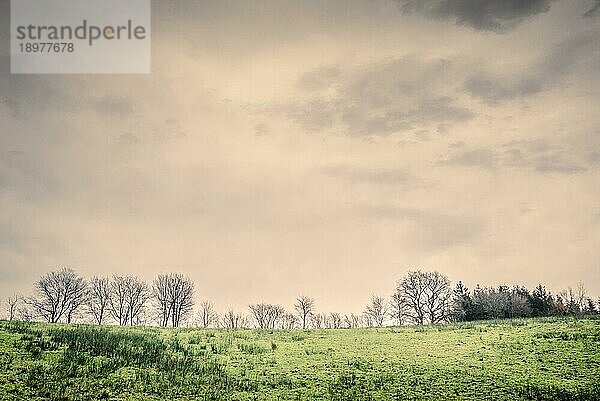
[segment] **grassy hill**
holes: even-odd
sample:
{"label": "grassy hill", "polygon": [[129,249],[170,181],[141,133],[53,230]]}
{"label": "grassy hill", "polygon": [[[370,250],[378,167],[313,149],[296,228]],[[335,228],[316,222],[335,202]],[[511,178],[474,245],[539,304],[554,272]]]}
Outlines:
{"label": "grassy hill", "polygon": [[130,328],[9,322],[0,321],[0,400],[7,400],[392,400],[600,400],[600,318],[547,318],[469,323],[427,327],[290,331]]}

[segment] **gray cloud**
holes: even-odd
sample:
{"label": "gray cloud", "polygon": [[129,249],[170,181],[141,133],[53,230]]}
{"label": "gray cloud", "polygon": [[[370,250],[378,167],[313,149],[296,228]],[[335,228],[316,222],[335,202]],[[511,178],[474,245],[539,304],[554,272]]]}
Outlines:
{"label": "gray cloud", "polygon": [[589,160],[592,164],[596,164],[600,163],[600,151],[594,151],[596,152],[591,152],[589,155]]}
{"label": "gray cloud", "polygon": [[490,104],[495,104],[503,101],[534,94],[542,91],[543,87],[541,83],[535,78],[529,77],[518,77],[515,79],[508,79],[483,72],[481,72],[469,77],[465,81],[465,90],[473,96],[481,99]]}
{"label": "gray cloud", "polygon": [[409,184],[414,182],[415,178],[408,170],[402,169],[379,169],[375,168],[367,169],[345,164],[337,164],[324,167],[318,171],[330,177],[339,178],[353,182],[376,184],[403,185]]}
{"label": "gray cloud", "polygon": [[322,90],[330,87],[339,81],[343,74],[342,70],[336,66],[321,66],[319,69],[305,73],[297,82],[297,87],[303,90],[311,91],[318,90]]}
{"label": "gray cloud", "polygon": [[439,98],[427,99],[421,103],[418,110],[419,114],[434,121],[443,122],[462,122],[471,119],[475,114],[468,109],[454,105],[453,100],[449,97],[445,96]]}
{"label": "gray cloud", "polygon": [[61,189],[60,183],[55,178],[52,172],[45,168],[45,164],[48,158],[45,154],[40,154],[34,147],[26,151],[18,149],[10,149],[0,152],[0,195],[15,197],[21,201],[31,202],[41,198],[45,198],[50,194],[55,193]]}
{"label": "gray cloud", "polygon": [[457,165],[464,166],[473,167],[492,168],[496,163],[496,155],[491,149],[483,148],[477,148],[479,149],[462,150],[454,153],[448,158],[444,160],[445,164]]}
{"label": "gray cloud", "polygon": [[505,32],[512,29],[525,20],[536,15],[550,10],[551,0],[397,0],[403,12],[408,13],[418,13],[430,17],[453,20],[457,25],[466,25],[478,30],[498,32]]}
{"label": "gray cloud", "polygon": [[581,34],[575,35],[561,42],[552,48],[539,64],[536,72],[547,76],[548,79],[556,79],[572,72],[578,65],[584,65],[585,72],[592,72],[595,77],[600,66],[600,49],[598,46],[598,39],[600,36],[600,31],[597,26]]}
{"label": "gray cloud", "polygon": [[581,172],[587,170],[578,163],[565,160],[559,155],[544,155],[535,160],[534,165],[535,169],[539,172],[546,173],[571,174]]}
{"label": "gray cloud", "polygon": [[110,96],[103,96],[105,97],[98,98],[91,101],[92,107],[98,112],[102,114],[119,116],[120,117],[125,117],[133,112],[133,104],[131,100],[124,97]]}
{"label": "gray cloud", "polygon": [[595,17],[599,15],[600,15],[600,0],[595,0],[593,4],[590,9],[586,11],[583,15],[585,17]]}
{"label": "gray cloud", "polygon": [[358,69],[341,71],[338,67],[324,67],[305,73],[298,81],[298,86],[311,94],[308,99],[292,102],[278,109],[309,132],[334,128],[339,128],[348,135],[361,137],[370,136],[384,136],[409,132],[418,133],[420,138],[426,138],[425,132],[445,133],[454,124],[470,120],[475,114],[457,102],[455,90],[447,85],[455,69],[453,63],[447,60],[422,60],[415,57],[404,57],[364,66]]}
{"label": "gray cloud", "polygon": [[413,245],[429,250],[438,250],[466,243],[479,235],[483,229],[483,222],[472,216],[453,215],[422,209],[389,204],[380,204],[376,205],[362,205],[361,209],[368,215],[375,218],[390,219],[407,223],[409,227],[405,240]]}
{"label": "gray cloud", "polygon": [[530,96],[545,91],[562,82],[572,73],[574,69],[579,68],[580,76],[595,79],[600,65],[599,49],[597,45],[599,32],[593,30],[586,33],[576,35],[556,45],[543,57],[531,67],[511,74],[495,74],[483,71],[476,72],[467,77],[464,82],[464,90],[472,96],[492,105],[518,98]]}
{"label": "gray cloud", "polygon": [[10,74],[10,60],[9,56],[0,55],[0,105],[9,109],[13,117],[25,119],[35,114],[50,112],[56,113],[69,112],[80,109],[79,99],[68,93],[73,89],[78,89],[75,80],[68,79],[63,76],[56,76],[52,80],[42,75],[24,75]]}
{"label": "gray cloud", "polygon": [[440,164],[489,169],[500,168],[523,168],[542,173],[555,174],[575,174],[586,170],[585,161],[571,149],[567,149],[559,144],[554,144],[545,139],[537,139],[525,141],[514,141],[506,143],[494,148],[465,148],[453,149],[440,163]]}
{"label": "gray cloud", "polygon": [[339,117],[341,105],[338,105],[336,101],[329,101],[322,99],[317,98],[299,103],[292,103],[284,107],[287,117],[299,124],[305,129],[309,131],[317,131],[328,128],[331,128]]}

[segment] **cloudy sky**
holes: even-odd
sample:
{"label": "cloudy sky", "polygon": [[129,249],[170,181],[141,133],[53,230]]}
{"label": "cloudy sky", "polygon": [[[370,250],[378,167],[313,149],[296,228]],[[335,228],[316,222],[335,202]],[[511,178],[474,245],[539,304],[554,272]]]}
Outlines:
{"label": "cloudy sky", "polygon": [[289,306],[299,292],[315,297],[320,311],[360,312],[371,294],[390,295],[396,281],[410,269],[437,270],[468,285],[545,284],[554,292],[584,281],[592,296],[600,293],[600,2],[589,0],[452,0],[154,1],[152,12],[152,75],[10,75],[8,0],[0,0],[0,297],[16,292],[28,294],[36,277],[61,266],[72,267],[85,276],[134,273],[150,281],[158,272],[179,271],[195,280],[198,299],[211,299],[220,311],[263,300]]}

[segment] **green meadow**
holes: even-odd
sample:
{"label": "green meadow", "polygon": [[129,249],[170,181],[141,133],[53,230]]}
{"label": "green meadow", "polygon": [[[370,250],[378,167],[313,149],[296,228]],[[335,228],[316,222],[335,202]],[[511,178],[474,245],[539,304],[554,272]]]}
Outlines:
{"label": "green meadow", "polygon": [[377,400],[600,400],[600,318],[544,318],[450,324],[437,326],[388,328],[308,330],[251,330],[128,328],[12,322],[0,321],[0,400]]}

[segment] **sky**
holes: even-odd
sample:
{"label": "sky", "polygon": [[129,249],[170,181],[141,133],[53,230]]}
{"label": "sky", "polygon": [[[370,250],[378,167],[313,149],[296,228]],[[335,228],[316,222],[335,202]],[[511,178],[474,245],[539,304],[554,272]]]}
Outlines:
{"label": "sky", "polygon": [[221,312],[231,308],[245,312],[247,304],[264,301],[291,307],[298,294],[315,297],[317,311],[361,312],[372,294],[391,296],[396,282],[410,270],[437,270],[468,285],[546,285],[553,293],[582,282],[594,298],[600,296],[600,4],[599,0],[452,0],[154,1],[152,5],[152,73],[147,75],[10,75],[8,0],[0,0],[0,299],[15,293],[30,294],[36,278],[66,265],[88,278],[94,275],[134,274],[150,282],[160,272],[182,272],[194,280],[197,300],[210,299]]}

